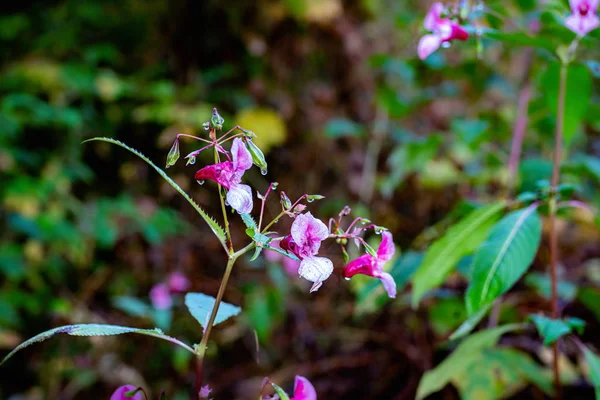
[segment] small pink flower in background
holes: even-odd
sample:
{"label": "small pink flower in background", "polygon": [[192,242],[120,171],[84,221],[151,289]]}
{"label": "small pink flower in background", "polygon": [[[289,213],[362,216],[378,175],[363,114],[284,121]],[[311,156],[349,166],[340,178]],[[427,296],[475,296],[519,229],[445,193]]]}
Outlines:
{"label": "small pink flower in background", "polygon": [[172,272],[168,277],[168,286],[171,292],[179,293],[184,292],[189,288],[190,284],[189,280],[180,272]]}
{"label": "small pink flower in background", "polygon": [[115,392],[111,395],[110,400],[142,400],[142,396],[141,391],[137,393],[132,397],[126,397],[125,394],[129,392],[137,389],[138,388],[132,385],[125,385],[116,389]]}
{"label": "small pink flower in background", "polygon": [[309,212],[297,216],[291,227],[291,234],[284,238],[280,243],[282,249],[292,252],[301,260],[298,272],[300,276],[314,283],[309,292],[313,292],[317,290],[322,286],[322,282],[328,278],[333,271],[333,265],[332,261],[324,257],[316,257],[322,241],[326,239],[329,235],[329,231],[326,225],[321,221],[315,218]]}
{"label": "small pink flower in background", "polygon": [[424,23],[425,28],[432,33],[425,35],[420,39],[418,47],[418,55],[421,60],[425,59],[439,48],[443,44],[455,40],[467,40],[469,36],[468,32],[458,24],[447,18],[441,18],[444,11],[444,6],[440,1],[433,4],[425,18]]}
{"label": "small pink flower in background", "polygon": [[241,139],[235,138],[231,148],[232,160],[204,167],[195,173],[195,180],[202,181],[209,179],[215,181],[228,190],[226,198],[228,204],[239,213],[251,213],[253,206],[252,190],[249,186],[241,183],[242,178],[246,170],[250,169],[253,163],[251,155]]}
{"label": "small pink flower in background", "polygon": [[571,0],[569,1],[572,13],[565,20],[565,26],[580,36],[585,36],[591,31],[600,26],[600,18],[596,15],[599,4],[599,0]]}
{"label": "small pink flower in background", "polygon": [[199,397],[202,399],[208,399],[209,396],[212,391],[212,389],[210,389],[208,385],[202,387],[199,393]]}
{"label": "small pink flower in background", "polygon": [[[285,272],[290,276],[296,276],[298,273],[300,262],[291,258],[285,256],[275,251],[269,250],[265,250],[263,253],[267,261],[271,263],[281,263],[283,267]],[[272,247],[280,248],[278,242],[273,242],[269,245]]]}
{"label": "small pink flower in background", "polygon": [[289,400],[317,400],[317,396],[316,391],[313,385],[305,377],[299,376],[295,376],[294,393],[294,397]]}
{"label": "small pink flower in background", "polygon": [[152,303],[154,308],[162,310],[171,308],[172,302],[170,291],[168,286],[164,283],[160,283],[153,286],[149,294]]}
{"label": "small pink flower in background", "polygon": [[348,279],[358,274],[362,274],[380,279],[390,298],[396,298],[396,284],[392,276],[388,273],[383,271],[383,267],[387,261],[391,260],[395,252],[395,246],[393,242],[392,234],[388,232],[382,232],[382,241],[377,252],[377,258],[369,254],[365,254],[350,262],[345,268],[343,272],[343,276]]}

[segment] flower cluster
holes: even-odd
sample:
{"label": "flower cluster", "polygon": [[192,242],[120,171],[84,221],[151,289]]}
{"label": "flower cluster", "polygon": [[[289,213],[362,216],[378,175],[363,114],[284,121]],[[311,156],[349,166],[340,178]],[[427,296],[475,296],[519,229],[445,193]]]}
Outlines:
{"label": "flower cluster", "polygon": [[457,22],[456,18],[450,18],[443,16],[446,11],[444,6],[440,1],[433,4],[425,18],[423,27],[432,33],[427,34],[420,39],[418,46],[418,54],[420,59],[425,59],[434,52],[441,46],[454,40],[466,41],[469,37],[468,32]]}

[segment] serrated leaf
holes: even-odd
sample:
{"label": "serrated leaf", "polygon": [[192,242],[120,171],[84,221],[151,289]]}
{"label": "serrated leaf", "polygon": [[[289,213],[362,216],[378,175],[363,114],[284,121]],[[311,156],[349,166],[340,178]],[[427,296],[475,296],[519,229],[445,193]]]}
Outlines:
{"label": "serrated leaf", "polygon": [[257,228],[257,225],[255,221],[251,215],[249,214],[244,213],[240,215],[243,221],[247,228],[253,230],[254,232]]}
{"label": "serrated leaf", "polygon": [[525,209],[512,212],[506,216],[494,226],[488,238],[477,250],[473,259],[472,278],[465,297],[468,313],[472,315],[481,309],[491,304],[496,298],[509,290],[527,270],[532,262],[538,249],[541,237],[541,223],[534,204]]}
{"label": "serrated leaf", "polygon": [[522,328],[521,324],[512,324],[498,327],[491,329],[478,332],[467,338],[441,363],[432,370],[425,373],[418,386],[416,398],[421,399],[440,390],[450,382],[454,378],[463,373],[479,356],[484,349],[494,346],[500,337],[505,333]]}
{"label": "serrated leaf", "polygon": [[581,333],[582,330],[585,324],[582,320],[576,318],[565,320],[554,319],[539,315],[531,315],[530,318],[534,323],[540,335],[544,340],[544,345],[548,346],[553,343],[561,337],[571,333],[573,329],[577,329]]}
{"label": "serrated leaf", "polygon": [[249,261],[251,261],[251,262],[257,259],[260,254],[261,254],[263,247],[257,246],[255,247],[255,251],[253,255]]}
{"label": "serrated leaf", "polygon": [[114,144],[124,148],[129,151],[138,156],[158,172],[170,185],[188,201],[205,221],[221,243],[225,249],[226,247],[226,236],[222,227],[213,219],[198,205],[195,202],[185,191],[166,174],[167,173],[157,166],[149,159],[140,152],[128,146],[122,142],[111,138],[100,137],[96,137],[84,141],[83,143],[94,141],[102,141]]}
{"label": "serrated leaf", "polygon": [[480,243],[484,241],[493,225],[499,218],[505,206],[505,202],[501,202],[479,208],[473,211],[446,232],[443,237],[430,246],[422,263],[417,270],[413,278],[412,304],[415,308],[427,291],[440,285],[457,264],[461,258],[475,251]]}
{"label": "serrated leaf", "polygon": [[[201,293],[187,293],[185,297],[185,304],[192,315],[199,323],[203,328],[208,320],[215,304],[215,298]],[[218,311],[213,325],[216,325],[223,322],[229,318],[238,315],[241,311],[240,307],[221,301]]]}
{"label": "serrated leaf", "polygon": [[176,339],[168,336],[158,329],[144,329],[104,324],[77,324],[58,327],[44,332],[37,335],[20,344],[3,359],[0,365],[4,364],[8,360],[17,352],[33,344],[44,341],[58,334],[64,333],[73,336],[111,336],[131,333],[135,333],[154,337],[162,339],[178,345],[193,353],[194,353],[192,348]]}

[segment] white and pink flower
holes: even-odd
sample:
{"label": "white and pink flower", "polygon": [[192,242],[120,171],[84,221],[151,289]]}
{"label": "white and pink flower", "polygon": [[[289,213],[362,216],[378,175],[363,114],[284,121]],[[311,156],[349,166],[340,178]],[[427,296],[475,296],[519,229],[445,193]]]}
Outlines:
{"label": "white and pink flower", "polygon": [[599,4],[599,0],[571,0],[569,1],[572,13],[565,20],[565,26],[580,36],[584,36],[593,30],[600,26],[600,18],[596,15]]}
{"label": "white and pink flower", "polygon": [[443,18],[444,6],[440,1],[433,4],[425,18],[424,23],[424,27],[432,33],[423,36],[420,40],[418,46],[418,55],[420,59],[425,59],[439,48],[443,44],[455,40],[459,40],[464,41],[468,39],[469,35],[467,31],[457,23],[447,18]]}
{"label": "white and pink flower", "polygon": [[317,400],[317,396],[315,388],[307,378],[300,376],[295,376],[294,393],[294,397],[289,400]]}
{"label": "white and pink flower", "polygon": [[208,179],[215,181],[228,190],[226,198],[228,204],[239,213],[251,213],[253,206],[252,190],[249,186],[241,183],[242,178],[246,170],[252,168],[252,156],[240,138],[234,139],[231,149],[232,160],[204,167],[195,173],[195,178],[198,182]]}
{"label": "white and pink flower", "polygon": [[324,257],[317,257],[322,241],[326,239],[329,235],[329,231],[326,225],[321,221],[315,218],[314,218],[310,212],[297,216],[292,225],[291,230],[291,234],[284,238],[280,243],[281,248],[291,252],[301,260],[298,272],[300,276],[314,283],[309,292],[313,292],[317,290],[322,286],[322,282],[328,278],[333,271],[333,265],[332,261]]}

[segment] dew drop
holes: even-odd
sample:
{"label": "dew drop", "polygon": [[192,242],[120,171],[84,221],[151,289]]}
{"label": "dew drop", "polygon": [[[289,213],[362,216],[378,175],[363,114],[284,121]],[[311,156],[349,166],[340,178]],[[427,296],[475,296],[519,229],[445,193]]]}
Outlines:
{"label": "dew drop", "polygon": [[348,281],[352,279],[351,278],[347,277],[343,278]]}
{"label": "dew drop", "polygon": [[197,182],[199,185],[203,185],[205,181],[203,180],[197,180]]}
{"label": "dew drop", "polygon": [[306,199],[308,203],[310,203],[314,202],[314,198],[307,197],[309,198]]}
{"label": "dew drop", "polygon": [[268,172],[269,171],[265,168],[261,168],[261,173],[263,176],[267,174]]}
{"label": "dew drop", "polygon": [[442,48],[446,49],[451,47],[451,43],[449,42],[443,42],[441,46],[442,46]]}

